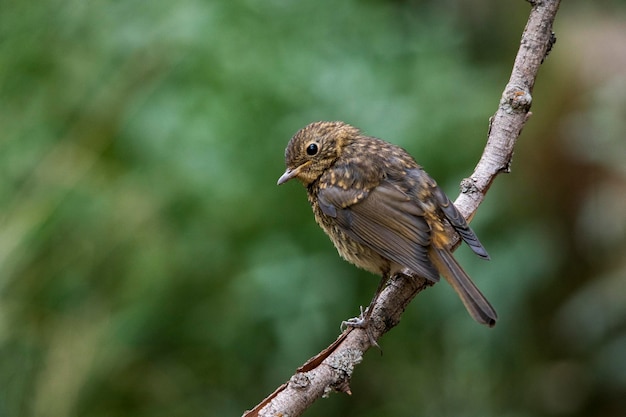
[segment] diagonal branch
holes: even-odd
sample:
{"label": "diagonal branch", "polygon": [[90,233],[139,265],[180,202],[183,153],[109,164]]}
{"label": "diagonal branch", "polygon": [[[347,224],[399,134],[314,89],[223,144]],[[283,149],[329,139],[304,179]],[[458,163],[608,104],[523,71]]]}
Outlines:
{"label": "diagonal branch", "polygon": [[[488,140],[482,156],[471,177],[464,179],[461,184],[461,194],[454,203],[468,220],[472,218],[498,173],[509,172],[514,145],[530,115],[533,87],[539,68],[556,40],[551,29],[561,0],[528,0],[532,6],[528,21],[522,36],[510,79],[504,90],[497,112],[490,118]],[[363,355],[371,345],[367,333],[362,329],[347,328],[330,346],[300,367],[287,383],[283,384],[253,409],[244,413],[244,417],[269,416],[299,416],[316,400],[334,391],[350,393],[349,383],[354,367],[361,362]],[[399,322],[402,314],[409,303],[416,295],[431,284],[420,278],[397,275],[391,279],[378,298],[371,316],[370,333],[376,341]]]}

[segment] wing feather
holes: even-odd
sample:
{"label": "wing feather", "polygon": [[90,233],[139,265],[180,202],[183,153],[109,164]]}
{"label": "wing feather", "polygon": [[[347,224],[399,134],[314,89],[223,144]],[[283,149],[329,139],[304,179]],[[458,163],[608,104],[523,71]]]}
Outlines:
{"label": "wing feather", "polygon": [[385,180],[369,192],[351,189],[346,190],[333,186],[319,190],[318,201],[323,212],[335,218],[338,224],[346,234],[356,241],[370,248],[390,260],[434,282],[439,279],[439,274],[428,257],[428,247],[430,243],[430,229],[424,218],[422,209],[396,186]]}
{"label": "wing feather", "polygon": [[489,259],[489,255],[474,232],[469,226],[463,216],[451,201],[439,187],[434,187],[433,193],[443,213],[452,226],[461,237],[470,247],[472,251],[482,258]]}

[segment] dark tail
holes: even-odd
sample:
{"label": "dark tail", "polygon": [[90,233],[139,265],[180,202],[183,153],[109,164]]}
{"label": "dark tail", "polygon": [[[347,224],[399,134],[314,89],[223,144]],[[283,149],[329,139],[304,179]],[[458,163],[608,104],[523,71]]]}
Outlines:
{"label": "dark tail", "polygon": [[497,317],[495,310],[461,267],[450,252],[448,250],[431,247],[429,253],[431,260],[438,270],[458,294],[470,315],[479,323],[492,327],[495,325]]}

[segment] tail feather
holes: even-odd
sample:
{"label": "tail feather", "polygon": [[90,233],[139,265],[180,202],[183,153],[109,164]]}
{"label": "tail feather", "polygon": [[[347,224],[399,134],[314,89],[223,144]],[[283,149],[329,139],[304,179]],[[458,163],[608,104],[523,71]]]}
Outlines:
{"label": "tail feather", "polygon": [[432,262],[443,276],[458,294],[470,315],[479,323],[492,327],[496,324],[497,315],[494,309],[489,302],[476,286],[458,263],[450,252],[446,249],[432,248],[429,253]]}

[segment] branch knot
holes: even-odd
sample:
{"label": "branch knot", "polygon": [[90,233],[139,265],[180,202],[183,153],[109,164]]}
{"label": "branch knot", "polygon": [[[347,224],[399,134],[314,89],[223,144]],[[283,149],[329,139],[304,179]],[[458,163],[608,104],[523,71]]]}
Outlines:
{"label": "branch knot", "polygon": [[532,97],[530,93],[526,88],[514,85],[508,85],[504,92],[500,103],[501,107],[507,114],[511,114],[515,112],[529,112],[532,102]]}
{"label": "branch knot", "polygon": [[461,181],[460,186],[460,192],[463,194],[467,194],[471,195],[472,194],[479,193],[479,189],[476,185],[476,181],[471,178],[465,178]]}
{"label": "branch knot", "polygon": [[295,389],[305,389],[310,385],[310,381],[308,377],[303,373],[296,373],[290,378],[289,383],[290,386]]}

